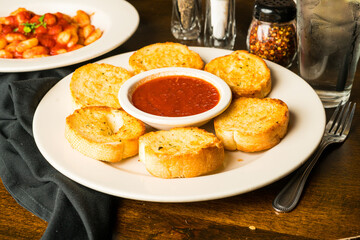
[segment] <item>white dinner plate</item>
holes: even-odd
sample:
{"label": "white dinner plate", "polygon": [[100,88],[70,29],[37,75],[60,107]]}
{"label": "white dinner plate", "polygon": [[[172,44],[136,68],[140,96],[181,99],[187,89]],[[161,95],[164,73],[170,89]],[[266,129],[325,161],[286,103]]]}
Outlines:
{"label": "white dinner plate", "polygon": [[10,1],[0,0],[0,17],[8,16],[19,7],[23,7],[37,14],[52,13],[60,12],[65,13],[71,16],[75,16],[77,10],[83,10],[88,13],[93,14],[91,18],[91,22],[94,26],[103,30],[103,34],[101,38],[95,42],[78,50],[54,56],[31,59],[0,59],[0,72],[19,72],[43,70],[71,65],[97,57],[114,49],[119,46],[132,36],[139,24],[139,16],[137,10],[130,4],[123,0],[65,0],[57,1],[31,0],[22,0]]}
{"label": "white dinner plate", "polygon": [[[38,147],[45,158],[58,170],[73,180],[90,188],[112,195],[132,199],[161,202],[186,202],[216,199],[248,192],[269,184],[285,176],[300,166],[313,152],[321,140],[325,125],[325,113],[322,103],[314,91],[305,81],[289,70],[271,62],[267,62],[270,69],[273,82],[273,88],[269,97],[282,99],[288,106],[290,111],[290,120],[288,132],[284,139],[276,146],[269,150],[257,153],[227,152],[224,167],[217,172],[207,175],[193,178],[163,179],[154,177],[149,174],[142,163],[138,161],[138,156],[133,157],[114,164],[105,163],[86,157],[72,148],[64,136],[65,118],[73,112],[71,101],[69,86],[71,74],[60,81],[42,99],[35,113],[33,124],[34,137]],[[198,52],[205,62],[217,57],[231,53],[227,50],[196,47],[191,47],[194,51]],[[128,60],[131,53],[124,53],[101,61],[129,69]],[[211,122],[206,127],[211,130]]]}

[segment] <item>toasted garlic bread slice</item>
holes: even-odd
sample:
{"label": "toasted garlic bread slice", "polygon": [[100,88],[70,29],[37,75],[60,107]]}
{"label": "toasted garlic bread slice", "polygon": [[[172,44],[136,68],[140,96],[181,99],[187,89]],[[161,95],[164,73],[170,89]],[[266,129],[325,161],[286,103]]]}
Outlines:
{"label": "toasted garlic bread slice", "polygon": [[277,145],[286,134],[289,120],[289,111],[287,105],[282,101],[277,99],[267,98],[262,99],[242,97],[234,100],[225,112],[214,119],[214,126],[217,137],[222,140],[222,141],[226,150],[240,150],[246,152],[253,152],[265,150]]}
{"label": "toasted garlic bread slice", "polygon": [[239,50],[233,52],[229,55],[219,57],[212,60],[206,64],[204,70],[216,75],[224,80],[230,87],[235,98],[240,97],[253,97],[262,98],[268,95],[271,90],[271,77],[270,70],[264,60],[259,57],[244,50]]}
{"label": "toasted garlic bread slice", "polygon": [[121,160],[138,154],[138,138],[145,133],[145,124],[125,112],[125,111],[104,106],[90,106],[75,110],[73,114],[69,115],[66,119],[65,136],[73,148],[85,155],[91,158],[104,161],[112,162],[116,162]]}
{"label": "toasted garlic bread slice", "polygon": [[128,70],[108,64],[102,63],[101,64],[95,63],[90,63],[75,70],[72,76],[70,84],[70,90],[75,109],[87,106],[105,106],[117,108],[121,108],[118,99],[118,93],[121,86],[126,80],[133,76]]}
{"label": "toasted garlic bread slice", "polygon": [[194,177],[208,173],[221,167],[224,160],[224,150],[223,145],[219,139],[213,134],[199,128],[193,127],[189,127],[185,128],[175,128],[168,131],[149,132],[139,138],[139,153],[140,161],[144,163],[148,172],[157,177],[164,178],[185,178]]}
{"label": "toasted garlic bread slice", "polygon": [[185,45],[178,43],[166,42],[164,43],[157,43],[146,46],[138,50],[130,56],[129,61],[130,66],[136,74],[145,71],[158,68],[169,67],[186,67],[190,68],[203,69],[204,63],[199,54],[191,50]]}

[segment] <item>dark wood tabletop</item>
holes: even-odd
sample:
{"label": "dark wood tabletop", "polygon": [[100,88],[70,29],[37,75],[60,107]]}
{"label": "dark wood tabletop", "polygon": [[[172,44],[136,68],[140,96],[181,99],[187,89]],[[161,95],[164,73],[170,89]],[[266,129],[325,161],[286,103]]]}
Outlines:
{"label": "dark wood tabletop", "polygon": [[[295,210],[289,213],[278,213],[272,207],[272,202],[277,194],[288,181],[292,174],[274,183],[251,192],[223,199],[190,203],[157,203],[117,198],[116,216],[113,233],[114,239],[342,239],[360,236],[360,108],[358,104],[350,135],[344,143],[332,145],[326,149],[310,176],[299,204]],[[134,35],[120,47],[102,57],[112,56],[116,54],[135,50],[152,43],[169,41],[180,42],[171,35],[170,24],[172,5],[171,0],[128,0],[139,11],[140,19],[140,24]],[[0,185],[0,239],[40,239],[48,224],[32,214],[17,204],[1,183]],[[245,39],[251,19],[254,1],[236,0],[236,9],[237,35],[234,49],[246,49]],[[355,77],[351,100],[360,103],[360,69]],[[196,41],[183,42],[188,45],[202,45]],[[326,111],[328,118],[333,110],[328,108]],[[291,70],[297,71],[296,64]]]}

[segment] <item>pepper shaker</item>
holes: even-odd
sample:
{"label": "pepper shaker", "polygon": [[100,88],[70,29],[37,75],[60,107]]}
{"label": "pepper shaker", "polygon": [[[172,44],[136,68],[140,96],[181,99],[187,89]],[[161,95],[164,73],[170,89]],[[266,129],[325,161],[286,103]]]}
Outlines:
{"label": "pepper shaker", "polygon": [[202,17],[201,12],[201,0],[173,0],[172,16],[171,23],[171,31],[174,37],[178,39],[185,40],[192,40],[196,39],[200,36],[201,30],[201,21]]}
{"label": "pepper shaker", "polygon": [[235,0],[206,0],[206,14],[204,32],[204,42],[206,46],[224,48],[229,49],[233,49],[235,42],[236,32],[235,9]]}
{"label": "pepper shaker", "polygon": [[297,50],[296,23],[296,6],[293,0],[256,0],[254,7],[253,18],[248,31],[247,40],[247,45],[248,51],[260,57],[274,62],[286,67],[290,67],[296,56]]}

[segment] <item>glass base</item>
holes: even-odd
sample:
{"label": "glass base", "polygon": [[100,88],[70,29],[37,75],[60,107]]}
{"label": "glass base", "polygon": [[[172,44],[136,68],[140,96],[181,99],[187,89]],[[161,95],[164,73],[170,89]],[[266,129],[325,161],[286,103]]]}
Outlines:
{"label": "glass base", "polygon": [[230,50],[234,49],[235,41],[235,36],[223,40],[219,40],[214,38],[210,36],[205,36],[204,43],[205,46],[209,47],[213,47],[226,49],[230,49]]}
{"label": "glass base", "polygon": [[340,102],[345,103],[349,100],[350,95],[350,91],[341,91],[343,92],[335,91],[329,91],[319,90],[315,90],[318,95],[320,98],[323,104],[324,108],[332,108],[337,107]]}
{"label": "glass base", "polygon": [[196,28],[188,30],[181,28],[181,26],[172,26],[171,31],[173,35],[176,39],[183,40],[193,40],[197,39],[200,35],[200,28]]}

